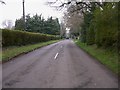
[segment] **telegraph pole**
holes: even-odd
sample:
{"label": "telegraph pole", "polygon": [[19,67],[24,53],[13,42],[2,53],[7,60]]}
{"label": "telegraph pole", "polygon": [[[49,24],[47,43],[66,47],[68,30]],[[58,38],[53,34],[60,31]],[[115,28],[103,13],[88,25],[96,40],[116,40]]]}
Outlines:
{"label": "telegraph pole", "polygon": [[24,32],[26,30],[26,26],[25,19],[25,9],[24,2],[26,1],[23,0],[23,18],[24,28]]}

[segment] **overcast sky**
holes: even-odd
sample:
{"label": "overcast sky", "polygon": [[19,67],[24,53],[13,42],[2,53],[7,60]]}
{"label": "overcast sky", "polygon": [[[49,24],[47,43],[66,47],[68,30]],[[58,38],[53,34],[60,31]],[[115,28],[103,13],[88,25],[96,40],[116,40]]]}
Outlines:
{"label": "overcast sky", "polygon": [[[63,15],[62,12],[58,11],[53,8],[49,7],[50,6],[45,5],[45,2],[48,0],[25,0],[25,14],[28,15],[26,14],[35,15],[37,13],[38,15],[43,14],[41,15],[45,18],[51,17],[49,16],[57,17],[61,19],[62,15]],[[2,0],[6,2],[6,5],[0,4],[0,13],[3,15],[0,15],[0,28],[3,26],[1,25],[4,20],[12,20],[14,25],[15,20],[19,18],[23,15],[22,10],[23,10],[22,7],[22,1],[24,0]]]}

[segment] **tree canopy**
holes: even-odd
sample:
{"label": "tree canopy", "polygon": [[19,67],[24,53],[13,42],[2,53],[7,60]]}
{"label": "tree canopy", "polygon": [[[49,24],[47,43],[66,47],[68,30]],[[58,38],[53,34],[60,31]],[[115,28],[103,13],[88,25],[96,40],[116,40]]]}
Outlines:
{"label": "tree canopy", "polygon": [[[120,2],[92,2],[89,0],[73,0],[69,0],[65,2],[62,2],[61,0],[57,0],[54,2],[49,2],[49,4],[53,5],[59,1],[61,1],[61,3],[58,7],[62,8],[66,8],[67,9],[67,13],[63,16],[68,18],[64,18],[65,24],[66,26],[71,28],[72,32],[71,34],[79,36],[81,41],[88,44],[89,45],[95,44],[99,47],[115,47],[117,46],[118,36],[119,31],[118,30],[118,11],[119,13],[118,4]],[[77,33],[79,32],[80,34]],[[67,25],[66,23],[67,21]]]}
{"label": "tree canopy", "polygon": [[[60,26],[58,18],[49,17],[46,21],[42,16],[43,15],[37,15],[37,14],[31,17],[28,13],[28,15],[26,15],[26,24],[25,22],[26,26],[26,31],[33,32],[43,33],[46,34],[59,35],[60,33]],[[18,30],[24,30],[24,25],[23,18],[19,18],[21,19],[17,19],[15,23],[15,29]]]}

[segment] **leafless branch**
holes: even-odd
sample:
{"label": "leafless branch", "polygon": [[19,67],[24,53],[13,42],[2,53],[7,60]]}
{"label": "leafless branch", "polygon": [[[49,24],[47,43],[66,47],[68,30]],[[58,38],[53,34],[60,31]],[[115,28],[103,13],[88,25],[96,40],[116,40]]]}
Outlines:
{"label": "leafless branch", "polygon": [[3,4],[7,5],[6,4],[4,1],[0,0],[1,5],[2,4]]}

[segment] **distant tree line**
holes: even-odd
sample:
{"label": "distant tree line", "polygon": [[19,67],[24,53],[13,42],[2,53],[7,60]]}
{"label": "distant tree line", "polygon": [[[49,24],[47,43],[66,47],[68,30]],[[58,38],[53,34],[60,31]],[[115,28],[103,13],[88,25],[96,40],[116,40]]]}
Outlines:
{"label": "distant tree line", "polygon": [[[43,15],[37,15],[37,14],[31,17],[29,14],[26,16],[26,24],[25,22],[26,30],[24,31],[33,32],[34,32],[46,34],[59,35],[60,33],[60,25],[58,19],[58,18],[53,19],[53,17],[49,17],[46,21],[42,16]],[[24,30],[24,25],[23,18],[19,18],[21,19],[17,19],[15,22],[15,30]]]}

